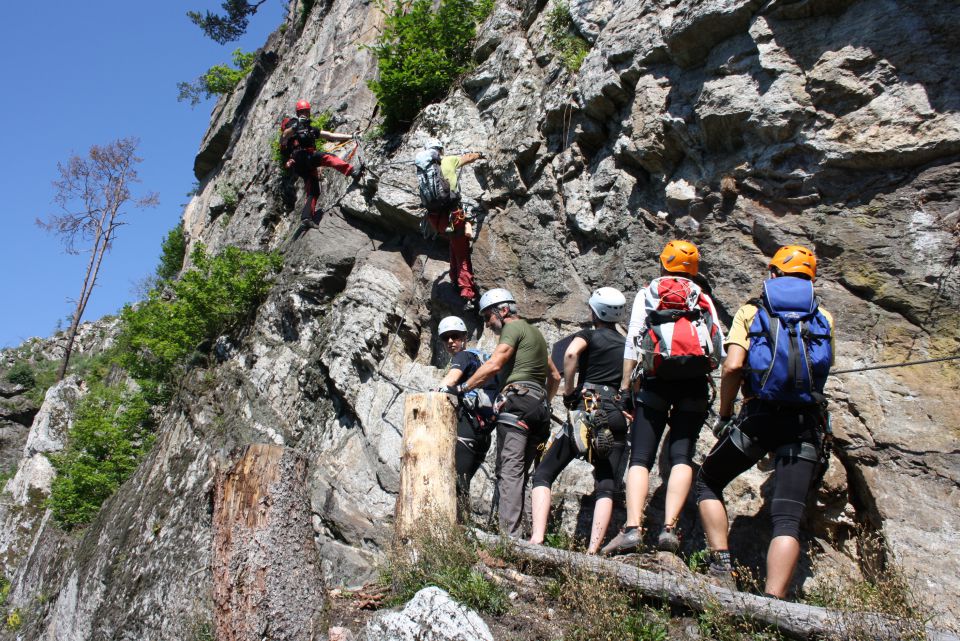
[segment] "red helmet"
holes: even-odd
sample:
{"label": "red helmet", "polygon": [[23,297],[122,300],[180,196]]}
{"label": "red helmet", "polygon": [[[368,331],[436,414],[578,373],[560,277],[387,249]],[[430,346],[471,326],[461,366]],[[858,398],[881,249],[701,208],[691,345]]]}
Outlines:
{"label": "red helmet", "polygon": [[311,106],[308,100],[299,100],[296,104],[296,112],[298,113],[302,111],[311,111]]}

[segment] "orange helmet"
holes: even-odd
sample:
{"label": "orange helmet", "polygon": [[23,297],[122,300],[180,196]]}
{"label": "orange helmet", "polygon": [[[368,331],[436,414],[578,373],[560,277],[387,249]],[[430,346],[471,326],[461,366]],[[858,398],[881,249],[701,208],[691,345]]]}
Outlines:
{"label": "orange helmet", "polygon": [[778,269],[786,274],[803,274],[808,276],[812,281],[815,277],[816,273],[816,258],[813,252],[803,246],[795,245],[781,247],[769,262],[769,267]]}
{"label": "orange helmet", "polygon": [[685,273],[691,276],[696,276],[699,268],[699,252],[696,246],[692,242],[681,240],[673,240],[667,243],[660,255],[660,262],[664,269],[669,272],[680,272]]}

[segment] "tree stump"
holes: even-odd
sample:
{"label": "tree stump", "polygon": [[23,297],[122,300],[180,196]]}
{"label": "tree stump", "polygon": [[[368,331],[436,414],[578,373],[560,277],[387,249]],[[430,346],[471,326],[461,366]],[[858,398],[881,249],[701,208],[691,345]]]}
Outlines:
{"label": "tree stump", "polygon": [[306,464],[302,457],[283,447],[254,443],[246,447],[238,462],[228,471],[217,476],[214,503],[213,528],[213,568],[216,638],[220,641],[309,641],[318,634],[325,593],[317,552],[313,540],[310,505],[305,488]]}
{"label": "tree stump", "polygon": [[457,423],[456,408],[449,395],[435,392],[406,395],[405,399],[399,494],[396,505],[395,520],[395,541],[404,542],[426,527],[451,528],[456,522],[456,489],[455,454]]}

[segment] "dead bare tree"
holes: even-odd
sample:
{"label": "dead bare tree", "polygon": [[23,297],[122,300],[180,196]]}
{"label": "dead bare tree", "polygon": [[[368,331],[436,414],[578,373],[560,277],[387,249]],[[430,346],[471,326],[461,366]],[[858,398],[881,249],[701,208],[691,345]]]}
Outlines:
{"label": "dead bare tree", "polygon": [[73,156],[64,163],[58,163],[59,179],[52,182],[56,190],[54,201],[64,213],[52,214],[45,221],[38,218],[36,222],[38,226],[60,237],[68,254],[90,253],[80,294],[77,299],[67,337],[64,356],[57,375],[58,382],[65,375],[80,322],[97,280],[102,261],[111,248],[118,228],[125,224],[125,206],[130,205],[138,209],[157,206],[158,195],[152,192],[135,199],[130,190],[131,184],[140,182],[135,166],[143,160],[135,154],[139,142],[138,138],[120,138],[104,146],[92,145],[87,157]]}

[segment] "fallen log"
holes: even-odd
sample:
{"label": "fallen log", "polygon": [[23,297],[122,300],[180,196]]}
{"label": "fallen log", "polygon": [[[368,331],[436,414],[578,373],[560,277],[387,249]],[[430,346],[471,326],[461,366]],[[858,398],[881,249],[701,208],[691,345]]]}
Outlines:
{"label": "fallen log", "polygon": [[[512,552],[528,560],[542,562],[552,565],[564,565],[609,576],[625,586],[634,589],[647,596],[664,599],[674,605],[698,611],[718,609],[731,615],[748,618],[758,623],[773,626],[791,637],[804,640],[823,639],[871,638],[880,641],[894,641],[904,638],[907,632],[917,632],[920,624],[877,613],[865,612],[848,612],[768,598],[715,586],[695,574],[686,576],[654,572],[611,559],[537,545],[524,541],[512,540],[508,543]],[[957,635],[926,624],[924,630],[927,641],[960,641]],[[474,529],[475,536],[481,543],[496,545],[505,542],[501,537]]]}

